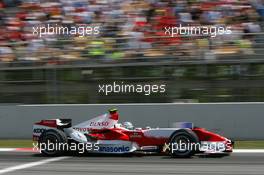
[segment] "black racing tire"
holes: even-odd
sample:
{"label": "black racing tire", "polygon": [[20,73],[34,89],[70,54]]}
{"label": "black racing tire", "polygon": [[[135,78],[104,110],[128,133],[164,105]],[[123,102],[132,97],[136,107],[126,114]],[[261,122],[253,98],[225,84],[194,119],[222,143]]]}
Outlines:
{"label": "black racing tire", "polygon": [[[66,150],[64,149],[67,148],[68,140],[67,136],[66,135],[63,131],[56,129],[49,129],[42,133],[39,139],[38,143],[40,151],[43,155],[48,156],[60,156],[64,154]],[[50,147],[47,146],[50,145]],[[53,147],[52,145],[53,143]]]}
{"label": "black racing tire", "polygon": [[191,130],[187,129],[180,129],[182,130],[175,131],[170,138],[170,155],[175,158],[189,158],[193,156],[198,150],[199,152],[199,139],[197,135]]}

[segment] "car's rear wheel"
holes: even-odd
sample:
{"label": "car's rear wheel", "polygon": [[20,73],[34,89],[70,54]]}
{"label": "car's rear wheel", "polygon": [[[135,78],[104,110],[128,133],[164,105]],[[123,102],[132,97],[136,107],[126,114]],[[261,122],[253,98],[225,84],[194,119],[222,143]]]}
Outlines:
{"label": "car's rear wheel", "polygon": [[57,129],[51,129],[42,133],[42,134],[39,139],[38,144],[39,142],[39,148],[42,154],[48,156],[59,156],[63,154],[66,150],[68,142],[68,140],[66,134],[62,131]]}
{"label": "car's rear wheel", "polygon": [[199,140],[197,136],[193,131],[189,130],[183,130],[177,131],[171,136],[170,141],[170,154],[172,157],[183,158],[188,158],[192,156],[198,151],[199,147]]}

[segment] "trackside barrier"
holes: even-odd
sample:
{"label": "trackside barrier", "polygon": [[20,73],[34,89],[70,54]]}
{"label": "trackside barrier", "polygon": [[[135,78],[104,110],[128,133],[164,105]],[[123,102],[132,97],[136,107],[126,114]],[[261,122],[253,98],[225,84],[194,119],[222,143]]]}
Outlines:
{"label": "trackside barrier", "polygon": [[61,118],[73,118],[73,125],[93,117],[106,112],[110,108],[114,107],[119,109],[120,117],[120,122],[125,121],[131,121],[137,127],[142,127],[146,126],[155,127],[170,127],[176,122],[193,122],[195,126],[203,127],[215,132],[222,134],[227,137],[235,139],[264,139],[264,131],[263,127],[264,123],[263,111],[264,107],[264,103],[184,103],[168,104],[162,103],[164,104],[97,104],[55,105],[12,105],[0,106],[0,126],[1,130],[0,135],[0,139],[15,139],[32,138],[32,127],[33,123],[42,119]]}

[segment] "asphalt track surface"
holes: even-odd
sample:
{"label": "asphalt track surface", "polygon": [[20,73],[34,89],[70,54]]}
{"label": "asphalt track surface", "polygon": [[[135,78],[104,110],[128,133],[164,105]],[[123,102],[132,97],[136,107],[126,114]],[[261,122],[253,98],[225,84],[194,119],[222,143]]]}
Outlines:
{"label": "asphalt track surface", "polygon": [[[175,159],[165,156],[145,156],[141,157],[135,156],[78,156],[71,156],[56,158],[51,158],[43,157],[33,153],[2,152],[0,152],[0,174],[25,175],[42,175],[46,174],[53,175],[79,175],[83,174],[87,175],[113,175],[111,174],[120,175],[127,174],[131,175],[135,174],[158,175],[168,174],[195,175],[202,175],[206,174],[211,175],[248,175],[253,174],[264,175],[264,153],[233,153],[231,156],[222,158],[206,158],[196,157],[189,159]],[[41,162],[39,165],[32,166],[31,162],[35,163]],[[11,167],[11,170],[4,174],[3,171]],[[21,169],[12,169],[12,167],[18,167],[19,165]],[[30,165],[28,167],[24,166],[28,164]],[[46,163],[40,161],[48,161]]]}

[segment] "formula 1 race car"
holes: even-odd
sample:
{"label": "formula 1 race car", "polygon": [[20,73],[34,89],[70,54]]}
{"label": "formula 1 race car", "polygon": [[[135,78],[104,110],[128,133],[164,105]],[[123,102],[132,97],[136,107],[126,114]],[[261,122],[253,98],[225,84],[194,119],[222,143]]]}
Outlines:
{"label": "formula 1 race car", "polygon": [[206,130],[202,128],[194,127],[192,123],[184,122],[178,123],[177,128],[135,128],[130,122],[118,123],[119,116],[116,109],[112,109],[107,113],[76,125],[72,126],[71,119],[54,119],[42,120],[34,124],[33,129],[33,140],[37,143],[34,147],[43,154],[49,156],[58,156],[70,151],[76,151],[80,153],[86,152],[91,153],[117,154],[138,153],[148,154],[153,153],[170,155],[173,157],[179,157],[183,158],[190,157],[197,154],[206,155],[216,155],[225,156],[231,154],[233,147],[233,142],[226,138],[215,133]]}

